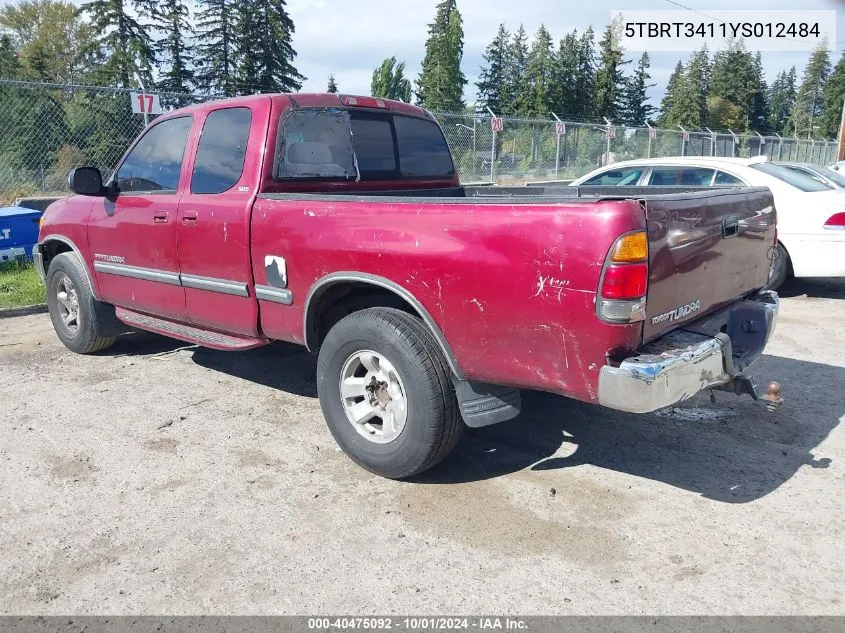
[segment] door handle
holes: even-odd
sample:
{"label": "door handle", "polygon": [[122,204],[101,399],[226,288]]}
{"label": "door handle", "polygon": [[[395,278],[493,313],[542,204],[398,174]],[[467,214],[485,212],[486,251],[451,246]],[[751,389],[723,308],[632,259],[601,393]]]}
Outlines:
{"label": "door handle", "polygon": [[739,220],[735,217],[728,217],[723,220],[722,225],[722,234],[723,238],[728,238],[736,236],[739,234]]}
{"label": "door handle", "polygon": [[167,211],[161,210],[155,210],[154,213],[154,223],[167,223],[169,215]]}
{"label": "door handle", "polygon": [[192,225],[197,224],[198,220],[198,211],[188,210],[183,212],[182,216],[182,220],[183,224]]}

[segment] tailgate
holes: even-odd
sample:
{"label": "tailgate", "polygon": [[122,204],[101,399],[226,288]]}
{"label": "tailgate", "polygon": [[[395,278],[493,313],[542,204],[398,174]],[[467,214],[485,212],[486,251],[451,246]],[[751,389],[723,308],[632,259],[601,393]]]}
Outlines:
{"label": "tailgate", "polygon": [[752,291],[763,287],[768,279],[771,250],[775,237],[776,217],[772,195],[767,188],[738,188],[734,189],[648,197],[644,199],[649,237],[649,281],[643,339],[647,342],[687,321],[694,320]]}

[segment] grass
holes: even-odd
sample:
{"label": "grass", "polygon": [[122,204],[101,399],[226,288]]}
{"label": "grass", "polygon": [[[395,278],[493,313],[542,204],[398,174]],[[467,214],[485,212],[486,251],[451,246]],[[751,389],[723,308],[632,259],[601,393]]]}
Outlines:
{"label": "grass", "polygon": [[0,264],[0,309],[14,308],[45,303],[45,289],[32,263],[7,262]]}

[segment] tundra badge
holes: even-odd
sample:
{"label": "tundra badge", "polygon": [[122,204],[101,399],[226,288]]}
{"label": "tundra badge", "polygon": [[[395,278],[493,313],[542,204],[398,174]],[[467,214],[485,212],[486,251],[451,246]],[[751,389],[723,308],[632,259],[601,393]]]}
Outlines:
{"label": "tundra badge", "polygon": [[651,323],[656,324],[666,321],[672,322],[673,321],[687,316],[699,310],[700,308],[700,300],[697,299],[687,304],[683,305],[652,318]]}

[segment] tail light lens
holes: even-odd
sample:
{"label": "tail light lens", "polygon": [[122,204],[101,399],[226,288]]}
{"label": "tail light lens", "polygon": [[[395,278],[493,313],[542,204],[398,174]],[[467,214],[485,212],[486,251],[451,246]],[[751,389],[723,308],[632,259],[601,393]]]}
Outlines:
{"label": "tail light lens", "polygon": [[606,265],[602,275],[597,308],[599,317],[608,322],[617,323],[629,323],[644,320],[646,312],[646,299],[648,283],[648,239],[645,230],[620,236],[616,241],[608,254]]}
{"label": "tail light lens", "polygon": [[826,229],[841,230],[845,230],[845,212],[841,212],[833,215],[825,222],[824,227]]}
{"label": "tail light lens", "polygon": [[617,265],[611,265],[606,269],[601,290],[602,297],[606,299],[638,299],[646,295],[648,274],[648,266],[644,262],[639,264]]}

